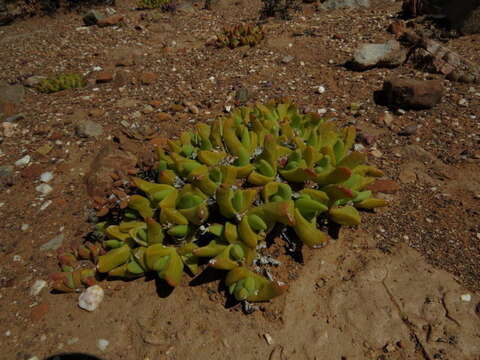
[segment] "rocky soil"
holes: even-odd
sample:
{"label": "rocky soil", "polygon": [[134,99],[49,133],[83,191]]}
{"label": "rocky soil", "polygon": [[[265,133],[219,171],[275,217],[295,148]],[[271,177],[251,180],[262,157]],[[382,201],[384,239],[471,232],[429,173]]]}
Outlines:
{"label": "rocky soil", "polygon": [[[315,3],[305,4],[288,21],[270,18],[263,23],[266,38],[254,48],[220,49],[208,45],[225,25],[258,21],[261,1],[212,1],[212,10],[202,10],[203,2],[181,3],[175,13],[135,9],[135,2],[124,0],[113,7],[96,9],[112,18],[103,26],[83,26],[83,12],[58,13],[52,17],[36,17],[0,27],[0,222],[0,338],[3,345],[1,359],[35,360],[53,358],[54,354],[83,352],[107,359],[453,359],[480,360],[480,101],[480,84],[457,82],[388,56],[363,70],[350,66],[353,55],[362,44],[385,43],[396,38],[387,29],[400,13],[401,3],[377,0],[366,6],[327,9]],[[237,105],[264,101],[285,96],[307,111],[316,111],[358,127],[357,149],[369,152],[369,161],[386,171],[385,181],[377,183],[375,190],[391,201],[388,208],[364,214],[362,226],[343,230],[325,249],[303,249],[303,263],[281,254],[282,266],[270,268],[273,276],[289,284],[287,295],[261,305],[250,315],[244,315],[241,305],[226,301],[222,286],[217,279],[186,279],[169,297],[154,279],[100,282],[105,294],[101,307],[90,313],[78,307],[78,294],[54,294],[41,281],[58,268],[54,249],[67,242],[84,238],[92,229],[92,195],[106,191],[114,180],[97,175],[115,171],[126,176],[128,168],[152,164],[151,149],[196,123],[217,117]],[[437,80],[443,93],[425,108],[389,107],[374,101],[387,79]],[[32,87],[42,77],[64,72],[84,73],[89,80],[87,87],[42,95]],[[480,64],[480,34],[452,37],[434,29],[429,34],[470,63]],[[419,19],[416,26],[433,29]]]}

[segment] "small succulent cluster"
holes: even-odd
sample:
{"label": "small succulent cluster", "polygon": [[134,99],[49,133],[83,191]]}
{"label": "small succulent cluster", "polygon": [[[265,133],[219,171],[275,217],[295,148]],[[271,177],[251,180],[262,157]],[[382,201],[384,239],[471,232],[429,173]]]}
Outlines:
{"label": "small succulent cluster", "polygon": [[155,273],[173,287],[180,284],[184,270],[197,275],[204,265],[227,272],[225,281],[230,293],[239,301],[265,301],[281,294],[286,287],[255,273],[255,261],[273,228],[284,234],[290,229],[295,233],[298,242],[314,248],[320,247],[327,243],[329,236],[320,227],[329,220],[341,225],[358,225],[360,221],[359,209],[371,209],[386,205],[385,200],[372,197],[372,192],[364,189],[377,177],[384,175],[378,168],[364,164],[367,155],[351,150],[356,136],[355,127],[338,128],[336,122],[322,118],[317,114],[303,114],[291,103],[272,104],[238,108],[226,117],[221,117],[208,124],[198,123],[195,130],[182,133],[179,140],[168,140],[168,150],[158,148],[158,174],[155,182],[132,176],[132,182],[138,191],[129,198],[120,220],[99,222],[96,229],[103,234],[102,248],[92,243],[85,244],[75,254],[67,253],[59,261],[69,275],[58,276],[56,290],[67,290],[92,280],[91,274],[76,274],[71,266],[75,256],[97,262],[97,271],[111,277],[134,278],[150,273]]}
{"label": "small succulent cluster", "polygon": [[217,36],[217,41],[216,43],[217,47],[228,47],[232,49],[239,47],[248,45],[252,47],[258,44],[264,37],[264,33],[261,27],[256,25],[246,24],[239,24],[232,27],[226,28],[223,31],[223,33]]}
{"label": "small succulent cluster", "polygon": [[162,8],[165,6],[169,5],[170,2],[171,4],[171,0],[139,0],[138,4],[138,8],[141,9],[153,9]]}
{"label": "small succulent cluster", "polygon": [[59,76],[42,80],[37,86],[37,90],[43,93],[51,93],[74,88],[80,88],[86,86],[86,79],[80,74],[61,74]]}

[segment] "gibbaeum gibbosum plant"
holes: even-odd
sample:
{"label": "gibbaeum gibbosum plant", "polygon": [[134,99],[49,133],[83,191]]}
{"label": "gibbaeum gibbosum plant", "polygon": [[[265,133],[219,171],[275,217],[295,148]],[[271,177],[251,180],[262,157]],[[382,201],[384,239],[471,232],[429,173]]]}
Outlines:
{"label": "gibbaeum gibbosum plant", "polygon": [[379,169],[365,164],[366,154],[352,150],[356,135],[354,127],[339,128],[337,123],[323,118],[316,114],[303,114],[291,103],[282,103],[242,107],[209,123],[198,123],[195,130],[182,133],[178,140],[169,140],[167,150],[158,147],[158,175],[155,183],[134,176],[131,181],[138,190],[137,194],[131,195],[121,221],[100,223],[96,226],[105,236],[100,244],[87,243],[72,252],[63,252],[60,257],[63,272],[55,275],[54,288],[64,291],[95,283],[94,270],[74,270],[75,257],[96,261],[96,271],[114,278],[137,278],[149,273],[155,273],[173,287],[180,285],[184,270],[196,275],[205,266],[225,271],[225,284],[236,300],[265,301],[281,294],[285,287],[258,274],[253,265],[260,249],[274,227],[292,228],[297,240],[311,248],[319,248],[328,242],[329,236],[319,228],[320,222],[330,221],[342,225],[358,225],[361,219],[359,209],[370,209],[387,205],[385,200],[372,197],[371,191],[365,189],[376,177],[384,175]]}

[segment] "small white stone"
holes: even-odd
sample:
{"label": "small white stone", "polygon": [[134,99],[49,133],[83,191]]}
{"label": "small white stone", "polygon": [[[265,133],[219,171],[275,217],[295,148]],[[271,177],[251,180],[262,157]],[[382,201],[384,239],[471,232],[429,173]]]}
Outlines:
{"label": "small white stone", "polygon": [[225,110],[226,112],[230,112],[232,108],[232,106],[231,105],[227,105],[226,107],[225,105]]}
{"label": "small white stone", "polygon": [[324,108],[321,108],[317,110],[317,113],[321,115],[325,114],[328,110]]}
{"label": "small white stone", "polygon": [[97,347],[102,351],[106,351],[106,350],[109,345],[109,341],[105,339],[98,339],[97,343]]}
{"label": "small white stone", "polygon": [[13,261],[16,262],[20,262],[22,259],[20,255],[14,255],[13,257]]}
{"label": "small white stone", "polygon": [[326,90],[324,86],[322,85],[320,86],[318,86],[316,90],[317,93],[319,94],[323,94]]}
{"label": "small white stone", "polygon": [[78,337],[74,337],[69,339],[68,338],[67,343],[68,345],[72,345],[78,342],[79,340],[79,338]]}
{"label": "small white stone", "polygon": [[266,333],[265,332],[264,337],[265,339],[269,345],[272,345],[274,341],[273,340],[273,339],[270,334]]}
{"label": "small white stone", "polygon": [[51,205],[52,201],[53,200],[48,200],[42,204],[39,210],[42,211],[46,209],[47,207]]}
{"label": "small white stone", "polygon": [[458,103],[460,106],[466,106],[468,105],[468,101],[465,99],[463,98],[459,100]]}
{"label": "small white stone", "polygon": [[38,360],[40,359],[36,356],[32,356],[34,357],[31,357],[27,360]]}
{"label": "small white stone", "polygon": [[78,303],[79,307],[85,310],[90,311],[95,311],[103,300],[104,296],[104,292],[102,288],[98,285],[93,285],[88,288],[80,294]]}
{"label": "small white stone", "polygon": [[42,183],[36,187],[36,191],[40,192],[43,195],[47,195],[53,191],[53,188],[49,185],[45,183]]}
{"label": "small white stone", "polygon": [[6,335],[7,337],[11,335],[11,331],[9,330],[8,329],[5,333],[5,337]]}
{"label": "small white stone", "polygon": [[472,298],[471,295],[472,294],[462,294],[461,296],[461,300],[465,302],[470,302]]}
{"label": "small white stone", "polygon": [[354,150],[357,151],[363,151],[365,149],[364,145],[360,144],[356,143],[358,144],[354,144]]}
{"label": "small white stone", "polygon": [[101,71],[102,69],[102,67],[100,66],[94,66],[93,69],[93,71]]}
{"label": "small white stone", "polygon": [[21,231],[26,231],[28,230],[30,225],[28,224],[22,224],[21,227]]}
{"label": "small white stone", "polygon": [[44,280],[36,280],[30,289],[30,294],[31,296],[35,296],[39,295],[42,290],[47,286],[47,282]]}
{"label": "small white stone", "polygon": [[16,161],[15,164],[17,166],[23,166],[27,165],[30,161],[31,159],[30,155],[27,155],[22,158]]}

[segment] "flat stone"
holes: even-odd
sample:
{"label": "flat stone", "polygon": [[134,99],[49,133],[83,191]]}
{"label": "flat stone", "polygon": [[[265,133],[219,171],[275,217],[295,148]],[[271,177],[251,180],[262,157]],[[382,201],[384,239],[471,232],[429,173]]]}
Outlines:
{"label": "flat stone", "polygon": [[11,176],[13,174],[14,168],[13,166],[9,165],[3,165],[1,166],[0,167],[0,178],[5,177]]}
{"label": "flat stone", "polygon": [[383,44],[363,44],[355,51],[351,63],[352,68],[359,70],[364,70],[375,67],[384,67],[391,68],[399,66],[406,61],[407,51],[406,49],[402,48],[399,42],[395,40],[391,40]]}
{"label": "flat stone", "polygon": [[158,74],[151,72],[145,72],[140,75],[140,82],[144,85],[150,85],[157,81],[159,77]]}
{"label": "flat stone", "polygon": [[391,180],[383,180],[377,179],[374,183],[370,184],[366,189],[375,192],[379,192],[389,194],[393,194],[397,192],[400,188],[400,186],[395,182]]}
{"label": "flat stone", "polygon": [[108,71],[100,71],[95,74],[95,79],[96,83],[107,83],[112,81],[113,79],[113,73],[112,73]]}
{"label": "flat stone", "polygon": [[89,196],[102,198],[111,193],[113,181],[111,174],[124,174],[129,169],[134,168],[137,162],[137,157],[130,153],[119,149],[114,144],[109,144],[101,150],[91,164],[89,173],[87,175],[87,191]]}
{"label": "flat stone", "polygon": [[97,25],[101,27],[112,26],[116,25],[122,22],[124,18],[123,15],[121,15],[117,14],[119,15],[114,15],[101,19],[97,21]]}
{"label": "flat stone", "polygon": [[28,78],[24,81],[24,84],[25,86],[33,88],[39,85],[41,81],[42,81],[48,78],[44,76],[40,76],[36,75],[37,76],[32,76]]}
{"label": "flat stone", "polygon": [[368,0],[328,0],[321,4],[321,6],[325,9],[330,10],[346,8],[370,7],[370,1]]}
{"label": "flat stone", "polygon": [[23,85],[11,85],[5,84],[7,85],[0,85],[0,103],[9,103],[18,104],[22,102],[24,98],[25,94],[25,89]]}
{"label": "flat stone", "polygon": [[64,236],[63,234],[59,234],[46,243],[40,246],[40,250],[43,251],[47,251],[56,250],[62,246],[64,240]]}
{"label": "flat stone", "polygon": [[91,137],[97,137],[102,135],[103,133],[103,129],[102,125],[90,120],[83,120],[76,124],[75,130],[76,134],[80,137],[86,138]]}

